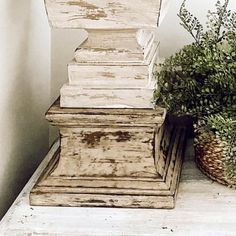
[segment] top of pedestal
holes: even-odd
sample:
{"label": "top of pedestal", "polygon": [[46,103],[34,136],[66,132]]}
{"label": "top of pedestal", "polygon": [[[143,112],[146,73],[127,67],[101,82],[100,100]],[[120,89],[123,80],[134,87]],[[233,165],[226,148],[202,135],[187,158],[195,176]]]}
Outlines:
{"label": "top of pedestal", "polygon": [[61,108],[60,105],[59,99],[57,99],[47,112],[46,115],[47,120],[51,122],[53,126],[54,125],[59,126],[76,127],[80,126],[101,127],[130,127],[134,126],[139,127],[148,127],[152,128],[161,126],[164,122],[166,117],[166,112],[165,108],[157,107],[154,109],[115,109],[109,108],[105,109],[93,108]]}
{"label": "top of pedestal", "polygon": [[49,21],[52,27],[61,28],[70,28],[93,29],[119,29],[142,28],[156,28],[159,22],[160,14],[164,14],[166,3],[170,0],[45,0],[45,3]]}

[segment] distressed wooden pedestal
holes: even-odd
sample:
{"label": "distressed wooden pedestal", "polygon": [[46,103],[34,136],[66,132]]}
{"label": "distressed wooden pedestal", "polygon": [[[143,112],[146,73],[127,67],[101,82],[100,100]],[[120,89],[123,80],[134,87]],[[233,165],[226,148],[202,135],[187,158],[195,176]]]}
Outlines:
{"label": "distressed wooden pedestal", "polygon": [[46,115],[51,124],[59,127],[60,133],[60,148],[32,190],[30,196],[31,205],[68,206],[134,207],[147,208],[173,208],[180,174],[186,133],[185,128],[175,124],[166,117],[165,110],[154,106],[152,100],[155,83],[153,75],[158,56],[158,44],[156,30],[159,20],[161,6],[168,2],[164,0],[72,0],[45,0],[49,20],[53,27],[68,28],[81,28],[86,30],[88,36],[81,45],[77,48],[73,59],[68,65],[68,83],[63,86],[60,91],[60,99],[49,110]]}
{"label": "distressed wooden pedestal", "polygon": [[47,118],[52,124],[59,127],[61,140],[61,150],[55,153],[54,157],[32,190],[30,196],[30,201],[32,205],[78,206],[123,207],[158,208],[173,208],[180,174],[186,133],[184,127],[174,125],[165,118],[165,111],[161,109],[70,109],[61,109],[58,100],[48,111]]}

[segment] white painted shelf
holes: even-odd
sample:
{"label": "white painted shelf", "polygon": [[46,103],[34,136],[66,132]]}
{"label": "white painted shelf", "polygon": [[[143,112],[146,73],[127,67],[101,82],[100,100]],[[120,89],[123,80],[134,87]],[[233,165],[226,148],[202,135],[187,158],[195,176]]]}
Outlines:
{"label": "white painted shelf", "polygon": [[236,190],[225,187],[213,182],[203,175],[195,166],[191,150],[191,145],[188,145],[188,150],[184,164],[176,207],[174,210],[129,209],[107,208],[93,208],[31,207],[29,204],[29,193],[36,180],[49,161],[59,144],[56,142],[51,150],[16,200],[0,223],[0,236],[47,235],[53,236],[57,235],[62,236],[81,235],[85,236],[89,235],[104,236],[150,236],[175,235],[182,236],[236,236]]}

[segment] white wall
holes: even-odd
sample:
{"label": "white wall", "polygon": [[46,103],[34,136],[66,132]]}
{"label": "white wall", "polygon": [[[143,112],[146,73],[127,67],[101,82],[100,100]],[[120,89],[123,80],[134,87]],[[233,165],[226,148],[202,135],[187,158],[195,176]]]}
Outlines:
{"label": "white wall", "polygon": [[[160,45],[160,57],[167,57],[179,50],[182,46],[187,44],[191,42],[192,40],[191,36],[186,31],[180,24],[180,20],[177,16],[179,9],[183,0],[170,0],[170,3],[168,11],[159,29],[159,36],[161,44]],[[205,25],[207,11],[215,9],[214,4],[215,6],[216,0],[187,0],[186,5],[189,11],[199,18],[199,20]],[[231,0],[230,2],[229,9],[236,11],[236,0]],[[220,1],[223,3],[223,0]]]}
{"label": "white wall", "polygon": [[[75,50],[80,44],[86,36],[86,34],[83,30],[73,29],[52,29],[52,33],[51,35],[52,39],[51,49],[52,53],[51,82],[51,102],[53,102],[59,97],[60,93],[60,89],[64,83],[68,82],[67,69],[67,64],[73,59]],[[55,127],[50,127],[50,144],[54,141],[58,134],[58,129]]]}
{"label": "white wall", "polygon": [[48,124],[44,117],[44,113],[48,109],[50,92],[50,31],[44,9],[43,0],[0,0],[0,86],[0,168],[0,218],[17,195],[36,167],[48,150]]}

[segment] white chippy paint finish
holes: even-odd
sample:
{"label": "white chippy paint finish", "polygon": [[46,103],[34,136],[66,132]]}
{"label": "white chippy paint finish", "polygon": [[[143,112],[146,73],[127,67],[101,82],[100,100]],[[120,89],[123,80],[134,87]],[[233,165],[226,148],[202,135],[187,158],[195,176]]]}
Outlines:
{"label": "white chippy paint finish", "polygon": [[64,84],[60,91],[61,96],[60,101],[60,106],[67,108],[74,107],[89,108],[93,107],[94,108],[153,108],[154,104],[152,103],[153,93],[153,89],[82,89],[78,86],[75,86]]}
{"label": "white chippy paint finish", "polygon": [[149,86],[149,68],[146,66],[135,65],[133,66],[119,65],[115,66],[103,65],[105,66],[99,65],[82,65],[75,62],[73,62],[68,65],[69,85],[76,85],[81,88],[140,88],[144,88]]}
{"label": "white chippy paint finish", "polygon": [[[138,176],[131,176],[132,170],[129,177],[116,176],[115,172],[103,177],[103,182],[101,183],[101,177],[90,178],[90,182],[87,176],[83,178],[77,177],[78,173],[73,173],[73,176],[68,175],[68,168],[65,174],[62,169],[58,168],[57,159],[50,164],[45,170],[39,181],[35,186],[31,192],[30,201],[32,205],[68,206],[90,206],[142,208],[172,208],[174,207],[182,160],[182,156],[184,137],[184,133],[180,129],[176,129],[176,133],[175,137],[172,141],[172,147],[169,151],[169,163],[165,178],[161,178],[157,176],[147,176],[142,172],[142,179]],[[122,166],[116,166],[114,163],[118,161],[114,158],[113,167],[115,171],[118,168],[129,170],[129,165]],[[144,187],[140,188],[140,182],[144,184],[150,182]],[[59,171],[61,175],[55,174],[56,171]],[[98,175],[103,175],[103,171],[102,173],[98,173]],[[143,166],[143,171],[147,169]],[[59,157],[59,166],[61,161]],[[139,168],[137,162],[137,170]],[[155,166],[153,162],[151,166]],[[68,159],[73,157],[68,156]]]}
{"label": "white chippy paint finish", "polygon": [[155,83],[153,76],[158,56],[158,42],[155,30],[119,30],[121,31],[116,30],[105,31],[93,30],[89,32],[89,38],[75,51],[75,59],[68,66],[69,85],[77,85],[82,88],[149,88],[153,88]]}
{"label": "white chippy paint finish", "polygon": [[114,108],[121,107],[125,108],[129,107],[134,108],[149,108],[153,107],[152,100],[155,81],[153,77],[153,73],[156,68],[156,64],[158,55],[158,44],[156,30],[89,30],[87,40],[75,51],[75,58],[68,66],[69,85],[64,85],[61,89],[61,107],[87,107]]}
{"label": "white chippy paint finish", "polygon": [[[168,129],[171,125],[169,119],[164,119],[165,114],[165,110],[160,108],[154,109],[67,109],[58,107],[58,101],[47,111],[47,117],[52,124],[59,126],[60,136],[60,154],[56,153],[33,189],[30,196],[32,205],[95,206],[101,206],[153,208],[173,208],[174,206],[181,166],[186,133],[186,129],[180,126]],[[167,152],[166,160],[162,165],[165,172],[159,173],[157,167],[159,164],[157,153]],[[158,142],[155,140],[163,139],[166,143]],[[160,127],[163,131],[159,132]]]}
{"label": "white chippy paint finish", "polygon": [[153,76],[158,55],[158,44],[156,29],[162,3],[166,3],[159,0],[129,0],[131,1],[121,0],[114,1],[108,0],[45,0],[45,3],[49,19],[54,27],[82,28],[87,30],[88,36],[75,52],[75,58],[68,66],[68,71],[69,83],[61,88],[61,107],[74,108],[78,107],[105,108],[153,108],[152,100],[155,83]]}
{"label": "white chippy paint finish", "polygon": [[59,103],[59,98],[51,107],[46,114],[46,119],[52,124],[50,125],[69,127],[106,127],[106,126],[113,127],[133,127],[135,123],[135,127],[160,127],[164,122],[166,115],[166,110],[157,106],[155,109],[117,109],[105,109],[85,108],[87,109],[79,108],[71,108],[61,109]]}
{"label": "white chippy paint finish", "polygon": [[[59,176],[47,175],[40,181],[32,192],[32,193],[37,192],[43,193],[48,189],[47,193],[52,193],[56,191],[62,195],[67,193],[80,194],[80,193],[85,194],[110,194],[117,195],[115,194],[132,195],[140,195],[141,193],[145,195],[162,196],[169,194],[169,187],[163,181],[161,177],[157,176],[156,178],[130,177],[82,177],[78,177]],[[71,204],[68,202],[64,202],[64,205]],[[40,194],[37,194],[38,199]],[[41,203],[43,198],[41,197]],[[76,195],[73,196],[76,197]],[[172,199],[173,202],[173,196]],[[31,200],[34,201],[34,199]]]}
{"label": "white chippy paint finish", "polygon": [[[139,177],[143,178],[150,177],[154,178],[158,176],[154,162],[154,139],[157,131],[164,121],[165,110],[160,108],[156,110],[151,109],[147,110],[124,109],[111,109],[108,111],[101,109],[92,109],[88,110],[84,109],[73,109],[73,111],[59,108],[57,102],[49,110],[46,117],[55,125],[59,126],[60,133],[61,147],[60,158],[59,163],[53,172],[51,176],[98,177],[109,177],[113,178],[120,177]],[[70,120],[75,121],[70,126]]]}
{"label": "white chippy paint finish", "polygon": [[128,209],[106,208],[91,208],[65,207],[61,208],[57,207],[38,207],[29,205],[29,193],[41,173],[46,167],[52,155],[60,145],[57,143],[42,163],[0,223],[0,235],[5,236],[27,236],[31,235],[64,236],[83,236],[87,235],[94,236],[122,236],[126,235],[139,236],[155,236],[159,235],[164,236],[183,236],[187,235],[196,236],[235,236],[236,228],[236,191],[234,190],[213,182],[203,175],[196,167],[192,159],[192,154],[187,154],[183,167],[182,175],[179,188],[178,199],[175,209],[170,210],[156,209]]}
{"label": "white chippy paint finish", "polygon": [[[124,123],[119,127],[110,126],[108,121],[98,125],[82,126],[78,118],[71,125],[67,120],[72,118],[70,113],[68,117],[66,109],[58,111],[63,115],[64,122],[59,126],[60,134],[60,155],[56,154],[45,170],[31,192],[30,201],[32,205],[69,206],[104,206],[140,208],[174,208],[181,167],[186,130],[176,125],[173,129],[173,134],[168,134],[168,144],[164,151],[164,144],[159,139],[164,138],[166,131],[172,132],[170,129],[163,128],[163,132],[158,131],[161,125],[157,126],[140,126],[135,123],[129,126],[125,125],[131,121],[128,113]],[[95,21],[99,24],[104,23],[101,18],[107,18],[107,3],[113,11],[113,20],[117,23],[115,7],[116,2],[91,0],[83,1],[54,1],[53,14],[57,8],[58,4],[63,7],[63,14],[69,15],[73,9],[81,10],[78,21],[88,31],[88,36],[76,51],[74,60],[68,67],[69,83],[63,86],[61,90],[60,106],[64,108],[133,108],[132,114],[136,115],[137,108],[144,108],[154,111],[152,101],[154,87],[153,72],[158,52],[158,44],[156,30],[144,29],[139,30],[124,15],[117,17],[122,21],[128,22],[129,28],[110,27],[109,31],[104,24],[100,28],[97,24],[93,30],[83,24],[83,19]],[[155,1],[137,2],[119,0],[121,4],[120,12],[125,11],[131,17],[139,3],[138,14],[143,17],[140,6],[148,11]],[[140,87],[135,83],[137,79],[142,79],[145,83]],[[87,73],[91,76],[89,81],[83,78],[83,73],[86,79]],[[52,1],[46,1],[46,6],[49,12],[50,8],[47,3]],[[134,74],[134,69],[137,65],[139,69],[135,70],[137,74]],[[107,82],[114,78],[114,84]],[[76,118],[81,116],[75,110]],[[131,85],[125,84],[126,79]],[[168,148],[168,155],[164,155]],[[81,12],[85,10],[86,16]],[[104,117],[103,113],[97,115]]]}
{"label": "white chippy paint finish", "polygon": [[169,123],[164,123],[157,131],[155,134],[155,147],[158,147],[156,148],[155,157],[155,164],[157,172],[162,176],[163,176],[166,174],[168,166],[169,161],[168,156],[168,150],[173,148],[172,147],[171,144],[172,144],[171,139],[175,138],[174,137],[174,128],[173,124]]}
{"label": "white chippy paint finish", "polygon": [[159,44],[156,29],[151,30],[149,29],[145,30],[143,29],[139,30],[135,29],[125,30],[126,29],[115,30],[109,29],[111,30],[87,30],[88,34],[88,38],[79,46],[75,52],[75,60],[79,63],[97,64],[120,65],[128,64],[133,65],[137,64],[138,65],[142,64],[147,65],[151,62]]}
{"label": "white chippy paint finish", "polygon": [[104,177],[108,176],[117,177],[125,176],[132,177],[155,177],[157,176],[154,164],[153,151],[153,145],[152,145],[154,133],[154,129],[148,128],[95,128],[90,127],[86,128],[60,128],[61,145],[60,162],[53,174],[55,176],[65,175],[70,176],[75,176]]}
{"label": "white chippy paint finish", "polygon": [[62,0],[45,0],[49,21],[52,27],[63,28],[102,29],[110,29],[119,28],[123,29],[138,28],[156,28],[158,24],[159,17],[161,5],[161,0],[128,0],[123,0]]}

